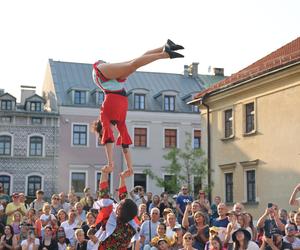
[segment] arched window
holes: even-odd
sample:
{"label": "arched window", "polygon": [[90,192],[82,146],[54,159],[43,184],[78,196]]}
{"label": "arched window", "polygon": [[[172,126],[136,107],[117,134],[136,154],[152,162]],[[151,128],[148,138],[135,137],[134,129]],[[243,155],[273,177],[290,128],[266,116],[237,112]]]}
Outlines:
{"label": "arched window", "polygon": [[29,154],[29,156],[42,156],[43,154],[43,138],[39,136],[34,136],[30,137]]}
{"label": "arched window", "polygon": [[42,177],[37,175],[33,175],[26,177],[28,178],[27,183],[28,183],[27,186],[27,196],[31,196],[34,197],[37,190],[42,189]]}
{"label": "arched window", "polygon": [[0,155],[4,155],[9,156],[11,155],[12,137],[8,135],[1,135],[0,138]]}
{"label": "arched window", "polygon": [[0,177],[0,184],[1,182],[4,188],[4,193],[9,195],[11,190],[11,177],[9,175],[1,174]]}

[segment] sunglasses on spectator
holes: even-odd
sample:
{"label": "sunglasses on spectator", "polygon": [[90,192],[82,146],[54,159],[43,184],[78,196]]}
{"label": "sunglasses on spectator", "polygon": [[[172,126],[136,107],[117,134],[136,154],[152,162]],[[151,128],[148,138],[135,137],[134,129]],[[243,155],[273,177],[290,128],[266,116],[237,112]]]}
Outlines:
{"label": "sunglasses on spectator", "polygon": [[188,236],[183,238],[186,240],[192,240],[192,237]]}
{"label": "sunglasses on spectator", "polygon": [[57,197],[52,198],[55,200],[61,200]]}
{"label": "sunglasses on spectator", "polygon": [[158,212],[153,212],[150,214],[158,214]]}

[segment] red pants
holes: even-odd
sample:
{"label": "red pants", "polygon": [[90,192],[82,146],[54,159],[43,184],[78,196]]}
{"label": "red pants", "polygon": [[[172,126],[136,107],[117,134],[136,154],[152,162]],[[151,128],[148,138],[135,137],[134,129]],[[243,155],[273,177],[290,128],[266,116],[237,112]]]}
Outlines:
{"label": "red pants", "polygon": [[119,94],[114,94],[110,93],[105,95],[105,98],[101,108],[100,117],[102,125],[102,134],[103,132],[101,143],[105,144],[108,142],[113,142],[115,141],[112,128],[111,127],[111,121],[115,121],[118,132],[119,130],[119,134],[116,145],[128,145],[132,144],[132,142],[125,123],[128,107],[128,101],[127,97]]}

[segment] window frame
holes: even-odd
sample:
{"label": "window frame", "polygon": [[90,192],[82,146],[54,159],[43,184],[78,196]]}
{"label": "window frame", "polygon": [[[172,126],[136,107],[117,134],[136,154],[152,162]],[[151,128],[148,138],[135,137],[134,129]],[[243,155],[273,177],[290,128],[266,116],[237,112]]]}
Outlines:
{"label": "window frame", "polygon": [[167,127],[163,128],[163,148],[166,149],[171,149],[174,147],[166,147],[166,138],[165,135],[166,137],[165,133],[166,135],[166,130],[176,130],[176,144],[175,148],[179,148],[179,133],[178,128],[172,127]]}
{"label": "window frame", "polygon": [[88,186],[88,172],[89,171],[80,169],[76,170],[73,170],[73,169],[69,171],[69,190],[72,190],[73,192],[72,185],[72,174],[75,173],[84,173],[85,175],[85,182],[84,186],[82,190],[82,192],[76,192],[74,189],[74,193],[77,194],[83,194],[83,189]]}
{"label": "window frame", "polygon": [[[234,135],[234,131],[233,118],[234,120],[233,114],[234,116],[233,108],[229,108],[223,111],[224,121],[224,136],[225,140],[227,138],[232,138]],[[227,117],[227,112],[231,112],[231,116],[229,117]],[[228,129],[230,133],[231,132],[232,133],[227,134],[227,133]]]}
{"label": "window frame", "polygon": [[5,172],[0,172],[0,177],[3,176],[9,177],[9,192],[7,193],[8,195],[12,195],[13,190],[14,176],[9,173]]}
{"label": "window frame", "polygon": [[[26,175],[25,182],[25,187],[26,187],[25,191],[25,195],[28,196],[29,196],[29,195],[28,190],[29,192],[28,184],[29,186],[29,178],[32,177],[36,176],[41,178],[41,188],[36,189],[38,190],[39,189],[44,190],[44,177],[41,173],[35,172],[31,173],[30,173]],[[35,191],[33,195],[34,196],[30,196],[31,197],[35,197]]]}
{"label": "window frame", "polygon": [[[243,103],[243,130],[244,136],[252,135],[256,134],[257,130],[257,114],[256,110],[257,108],[256,99],[248,101],[247,102]],[[251,131],[249,130],[248,132],[248,119],[250,119],[250,117],[253,121],[252,125],[253,127]],[[248,115],[247,106],[251,104],[253,104],[253,110]],[[252,117],[254,118],[251,118]]]}
{"label": "window frame", "polygon": [[[5,100],[1,100],[1,110],[8,111],[13,110],[13,102],[12,100],[4,99]],[[8,104],[10,103],[10,108],[8,108],[9,105]],[[2,107],[5,106],[5,108]]]}
{"label": "window frame", "polygon": [[147,189],[148,187],[149,189],[149,182],[148,175],[142,172],[137,171],[137,172],[135,171],[133,175],[132,182],[132,186],[135,187],[135,176],[136,174],[143,175],[146,177],[146,184],[145,188],[143,185],[145,193],[146,195]]}
{"label": "window frame", "polygon": [[[146,108],[146,94],[140,93],[134,93],[134,97],[133,100],[134,98],[133,106],[134,110],[145,110]],[[141,102],[141,99],[143,99],[143,102]],[[139,97],[137,98],[138,100],[137,102],[136,97]],[[141,104],[143,103],[143,108]]]}
{"label": "window frame", "polygon": [[[88,100],[87,99],[87,91],[83,90],[74,90],[74,102],[72,102],[76,105],[83,105],[87,104]],[[76,98],[78,92],[79,96],[79,100],[78,98]],[[77,104],[76,100],[80,101]],[[85,100],[84,101],[84,102],[81,101]],[[84,96],[84,100],[83,98]]]}
{"label": "window frame", "polygon": [[[0,137],[10,137],[10,147],[9,152],[11,153],[7,154],[0,154],[1,157],[12,157],[13,155],[14,144],[13,141],[13,134],[5,133],[0,133]],[[5,150],[5,145],[4,147],[4,152]]]}
{"label": "window frame", "polygon": [[[43,118],[41,117],[31,117],[31,124],[34,125],[42,125],[43,123]],[[33,121],[35,120],[39,120],[41,122],[38,123]]]}
{"label": "window frame", "polygon": [[[29,136],[28,134],[27,150],[27,157],[44,157],[45,155],[45,136],[41,134],[30,134]],[[41,155],[31,155],[31,138],[34,137],[41,138],[42,140]]]}
{"label": "window frame", "polygon": [[[195,149],[201,149],[201,137],[202,133],[201,135],[201,129],[199,128],[194,128],[193,131],[193,135],[192,148]],[[197,137],[195,137],[195,131],[199,131],[200,132],[199,147],[195,147],[195,138],[199,138]]]}
{"label": "window frame", "polygon": [[[144,126],[134,126],[133,129],[133,146],[137,148],[147,148],[149,144],[149,128]],[[136,135],[135,130],[138,129],[144,129],[146,130],[146,134],[144,135],[138,135],[141,136],[145,136],[145,140],[146,144],[144,145],[136,145],[135,143]]]}
{"label": "window frame", "polygon": [[[71,133],[71,147],[89,147],[89,124],[87,123],[74,122],[73,124],[72,122]],[[75,125],[82,126],[86,126],[86,144],[74,144],[74,127]]]}
{"label": "window frame", "polygon": [[[233,203],[234,201],[234,173],[231,171],[226,171],[222,174],[224,174],[224,193],[225,203]],[[227,190],[228,185],[227,184],[227,180],[226,175],[229,175],[227,174],[231,174],[232,178],[230,185],[231,183],[231,189],[230,191],[232,200],[228,200],[227,193],[228,193]]]}
{"label": "window frame", "polygon": [[30,101],[30,105],[29,110],[32,112],[41,112],[42,110],[42,102],[40,101]]}
{"label": "window frame", "polygon": [[[164,95],[163,98],[163,110],[166,112],[175,112],[176,108],[176,96],[174,95]],[[173,99],[173,110],[171,110],[171,99]],[[168,104],[167,102],[168,105],[166,107],[166,100],[168,100]],[[165,108],[167,107],[168,109]]]}

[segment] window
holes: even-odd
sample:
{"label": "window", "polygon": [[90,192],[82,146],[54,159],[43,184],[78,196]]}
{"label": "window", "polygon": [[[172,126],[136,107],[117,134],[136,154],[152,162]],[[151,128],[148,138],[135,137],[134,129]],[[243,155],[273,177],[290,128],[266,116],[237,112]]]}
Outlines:
{"label": "window", "polygon": [[4,123],[11,123],[12,119],[12,117],[8,116],[1,116],[1,122]]}
{"label": "window", "polygon": [[[99,190],[99,184],[101,177],[101,172],[97,172],[96,180],[96,184],[95,187],[96,185],[96,190]],[[108,175],[108,181],[109,189],[111,192],[111,174]]]}
{"label": "window", "polygon": [[169,194],[176,194],[177,192],[176,188],[177,184],[177,180],[175,175],[170,175],[166,174],[168,175],[164,175],[164,182],[165,184],[164,191],[168,193]]}
{"label": "window", "polygon": [[42,124],[42,118],[34,117],[32,117],[32,121],[31,119],[33,125],[36,124]]}
{"label": "window", "polygon": [[254,121],[254,113],[255,115],[254,106],[254,102],[250,103],[249,103],[245,105],[246,117],[246,129],[245,127],[246,131],[244,132],[249,133],[255,130]]}
{"label": "window", "polygon": [[247,188],[247,202],[255,202],[256,200],[256,196],[255,179],[255,170],[250,170],[246,171],[246,178]]}
{"label": "window", "polygon": [[104,100],[104,93],[102,92],[98,92],[98,104],[102,104]]}
{"label": "window", "polygon": [[74,94],[74,103],[77,104],[86,104],[86,92],[84,91],[80,91],[76,90]]}
{"label": "window", "polygon": [[73,125],[73,145],[87,145],[87,125]]}
{"label": "window", "polygon": [[147,128],[134,128],[134,146],[137,147],[147,147]]}
{"label": "window", "polygon": [[225,202],[228,203],[233,203],[233,173],[225,173]]}
{"label": "window", "polygon": [[30,111],[41,111],[41,102],[30,102]]}
{"label": "window", "polygon": [[1,109],[4,110],[12,110],[12,101],[10,100],[2,100],[1,103]]}
{"label": "window", "polygon": [[233,135],[233,129],[232,125],[233,121],[232,113],[232,109],[227,109],[229,110],[225,110],[224,114],[225,120],[225,138],[227,138]]}
{"label": "window", "polygon": [[86,173],[82,172],[72,172],[71,175],[71,190],[72,190],[76,193],[83,193],[83,191],[86,185]]}
{"label": "window", "polygon": [[136,173],[134,175],[134,187],[140,185],[138,186],[142,186],[146,192],[147,188],[146,174]]}
{"label": "window", "polygon": [[199,113],[200,112],[199,108],[200,107],[196,105],[192,105],[192,112]]}
{"label": "window", "polygon": [[165,129],[165,148],[176,148],[177,146],[177,130],[175,129]]}
{"label": "window", "polygon": [[200,149],[201,147],[201,130],[194,130],[194,149]]}
{"label": "window", "polygon": [[42,178],[41,176],[33,175],[32,176],[28,176],[27,194],[28,196],[35,197],[36,191],[42,189]]}
{"label": "window", "polygon": [[6,135],[2,135],[1,137],[0,135],[0,155],[4,155],[9,156],[11,155],[11,150],[12,140],[11,136]]}
{"label": "window", "polygon": [[167,111],[175,111],[175,96],[164,96],[164,110]]}
{"label": "window", "polygon": [[38,136],[32,136],[31,138],[30,136],[30,140],[29,155],[32,156],[42,156],[43,154],[43,138]]}
{"label": "window", "polygon": [[10,194],[11,186],[11,177],[8,175],[3,175],[5,174],[1,175],[0,176],[0,184],[1,182],[4,188],[4,193],[9,195]]}
{"label": "window", "polygon": [[200,190],[202,190],[202,181],[201,177],[197,176],[194,176],[194,184],[193,182],[194,186],[193,184],[194,188],[194,196],[197,197],[198,197],[199,191]]}
{"label": "window", "polygon": [[144,110],[145,108],[145,95],[143,94],[134,94],[134,109],[137,110]]}

